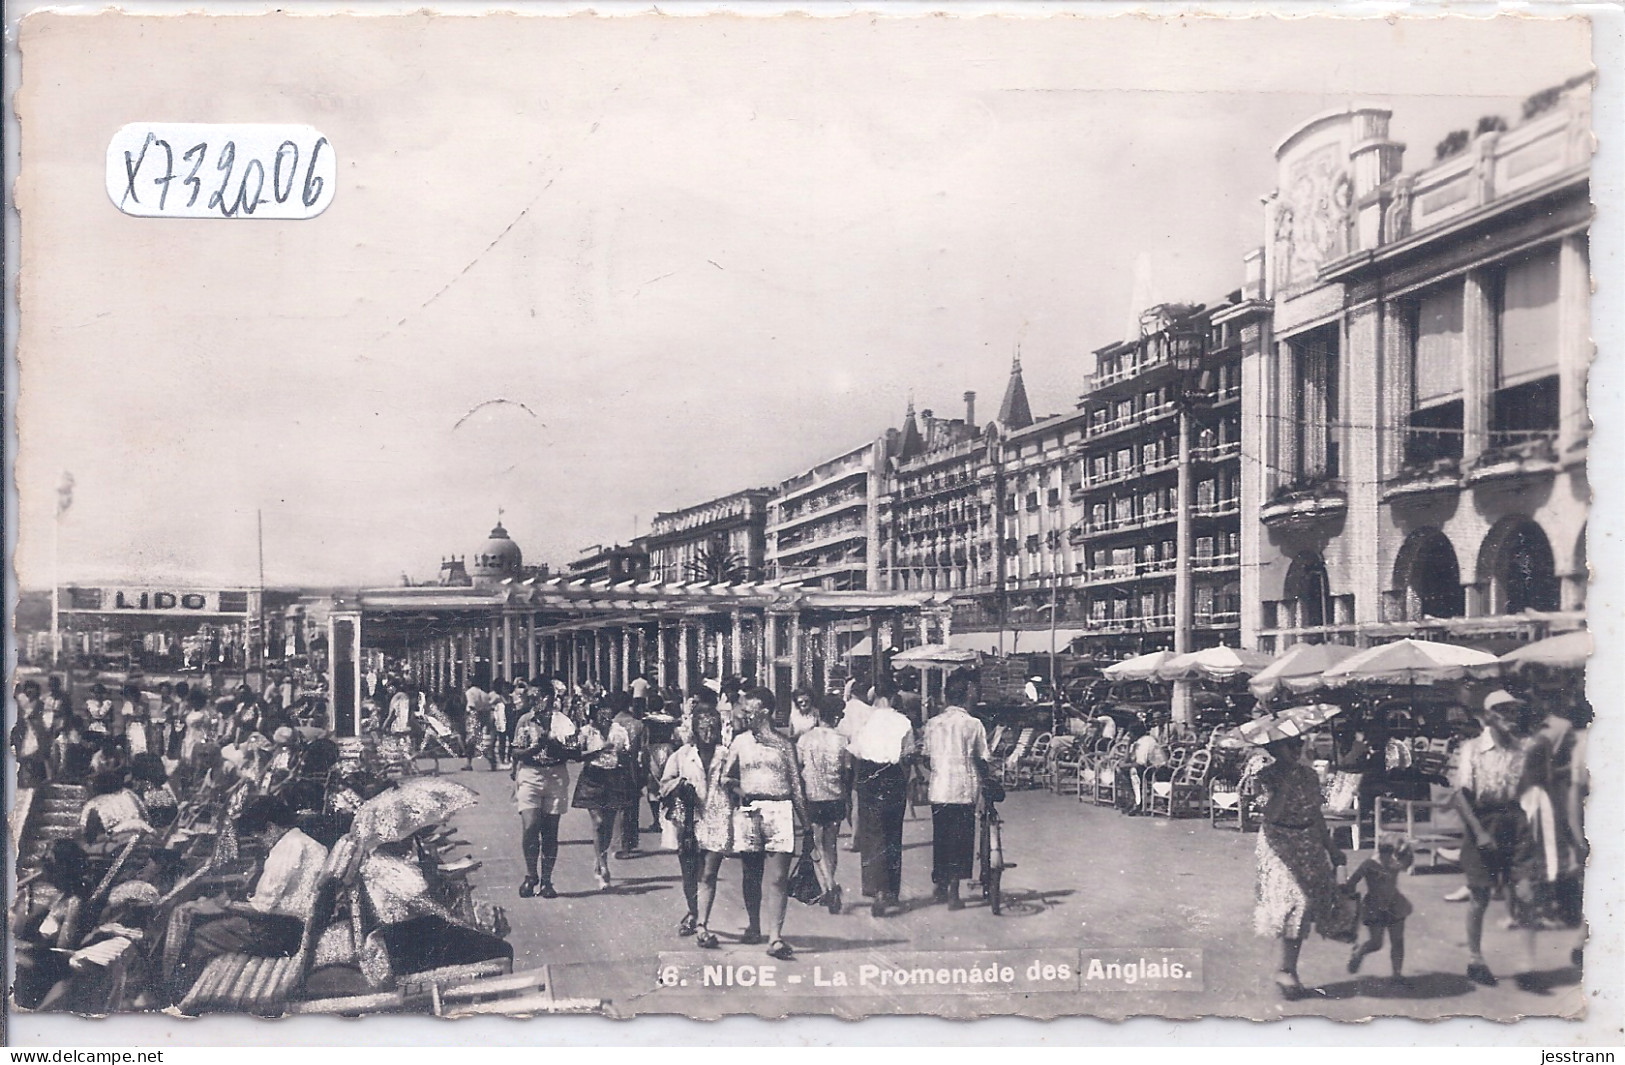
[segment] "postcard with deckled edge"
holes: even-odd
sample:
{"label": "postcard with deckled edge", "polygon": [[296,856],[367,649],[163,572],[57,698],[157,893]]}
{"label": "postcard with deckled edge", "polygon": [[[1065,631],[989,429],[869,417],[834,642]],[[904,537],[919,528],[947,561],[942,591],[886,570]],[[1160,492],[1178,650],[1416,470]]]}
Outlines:
{"label": "postcard with deckled edge", "polygon": [[1577,1018],[1586,1011],[1587,584],[1594,65],[1585,18],[1273,18],[676,14],[321,15],[31,14],[20,21],[21,261],[10,828],[15,1015],[690,1016]]}

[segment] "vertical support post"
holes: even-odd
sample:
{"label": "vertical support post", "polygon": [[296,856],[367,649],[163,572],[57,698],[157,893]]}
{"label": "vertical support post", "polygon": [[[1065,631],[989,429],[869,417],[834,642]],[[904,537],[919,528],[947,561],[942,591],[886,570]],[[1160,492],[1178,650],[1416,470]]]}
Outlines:
{"label": "vertical support post", "polygon": [[524,658],[527,678],[533,678],[538,674],[536,620],[536,614],[532,612],[525,615]]}
{"label": "vertical support post", "polygon": [[730,612],[730,643],[731,669],[723,670],[738,675],[743,674],[743,636],[741,612],[736,609]]}
{"label": "vertical support post", "polygon": [[791,664],[791,686],[794,691],[802,686],[803,654],[801,624],[801,612],[799,607],[789,616],[789,633]]}
{"label": "vertical support post", "polygon": [[[1182,655],[1192,649],[1193,598],[1191,564],[1190,433],[1190,413],[1181,408],[1178,425],[1178,470],[1176,508],[1177,531],[1174,618],[1174,652]],[[1185,725],[1194,722],[1194,703],[1191,681],[1176,681],[1174,685],[1171,710],[1174,723]]]}
{"label": "vertical support post", "polygon": [[692,631],[689,621],[679,621],[677,625],[677,666],[678,686],[685,693],[692,690],[692,678],[690,674],[690,663],[692,655]]}

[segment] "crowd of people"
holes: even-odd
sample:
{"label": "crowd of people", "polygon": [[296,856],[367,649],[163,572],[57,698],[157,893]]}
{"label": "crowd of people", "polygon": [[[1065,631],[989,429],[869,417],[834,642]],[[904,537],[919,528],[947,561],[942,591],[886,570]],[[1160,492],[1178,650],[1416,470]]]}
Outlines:
{"label": "crowd of people", "polygon": [[878,918],[900,911],[904,823],[912,787],[925,787],[933,813],[933,876],[938,900],[961,909],[960,883],[972,875],[977,803],[994,785],[985,727],[969,713],[971,677],[960,672],[947,677],[943,710],[922,723],[917,694],[899,692],[889,677],[848,681],[845,697],[797,691],[782,714],[775,693],[738,676],[682,693],[660,689],[645,676],[614,692],[589,684],[573,689],[555,678],[520,679],[430,694],[382,680],[371,696],[371,728],[397,734],[417,752],[460,754],[468,771],[483,759],[488,771],[512,774],[526,872],[518,895],[554,899],[560,818],[570,809],[585,810],[592,819],[594,874],[600,889],[613,886],[613,862],[638,854],[646,806],[652,830],[662,830],[679,861],[686,907],[676,931],[706,949],[716,948],[717,882],[723,861],[738,857],[742,867],[743,943],[764,945],[776,959],[794,956],[783,931],[794,865],[809,859],[817,885],[806,900],[842,912],[838,841],[843,824],[851,824],[861,869],[860,888]]}
{"label": "crowd of people", "polygon": [[[466,906],[454,913],[427,836],[379,833],[375,817],[361,831],[357,815],[398,786],[364,747],[344,747],[328,733],[320,691],[301,691],[291,677],[211,693],[202,681],[125,686],[116,696],[98,682],[77,698],[61,677],[18,684],[12,742],[20,788],[46,802],[77,806],[77,830],[53,833],[19,876],[12,921],[17,962],[16,1000],[23,1008],[90,1012],[191,1006],[212,960],[232,956],[283,960],[302,953],[309,982],[336,995],[386,987],[396,974],[512,954],[493,928],[477,926]],[[35,820],[44,825],[53,814],[48,806]],[[248,983],[230,993],[266,990]]]}
{"label": "crowd of people", "polygon": [[[1494,897],[1506,899],[1508,927],[1523,930],[1527,965],[1516,980],[1521,989],[1540,990],[1532,969],[1536,931],[1581,926],[1586,845],[1583,822],[1587,775],[1585,754],[1589,706],[1554,702],[1544,709],[1499,688],[1470,710],[1478,732],[1457,750],[1448,798],[1441,804],[1461,820],[1460,864],[1466,885],[1445,898],[1465,902],[1466,979],[1487,987],[1499,983],[1482,950],[1484,923]],[[1335,869],[1347,866],[1347,856],[1335,843],[1324,818],[1321,781],[1305,759],[1302,737],[1283,737],[1263,747],[1272,758],[1255,775],[1262,821],[1257,850],[1256,932],[1280,940],[1280,962],[1275,980],[1284,997],[1295,999],[1308,993],[1298,975],[1299,954],[1310,930],[1352,947],[1347,970],[1358,973],[1364,958],[1388,945],[1393,978],[1404,983],[1405,924],[1414,907],[1399,887],[1398,877],[1415,860],[1404,834],[1384,833],[1372,854],[1339,885]],[[1353,753],[1358,737],[1348,731],[1345,750]],[[1575,946],[1572,960],[1578,967],[1582,948]]]}

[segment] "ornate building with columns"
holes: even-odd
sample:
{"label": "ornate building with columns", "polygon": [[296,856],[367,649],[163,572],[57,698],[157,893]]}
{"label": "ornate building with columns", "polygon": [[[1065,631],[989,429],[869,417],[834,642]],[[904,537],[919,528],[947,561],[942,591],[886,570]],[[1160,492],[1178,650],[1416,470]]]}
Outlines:
{"label": "ornate building with columns", "polygon": [[1363,643],[1409,635],[1479,641],[1528,639],[1582,625],[1586,584],[1585,529],[1588,510],[1586,378],[1591,358],[1588,254],[1591,80],[1588,76],[1529,98],[1519,116],[1484,116],[1473,134],[1451,135],[1426,168],[1402,170],[1404,147],[1388,137],[1389,111],[1359,106],[1309,119],[1283,139],[1275,150],[1278,186],[1265,200],[1265,247],[1250,259],[1245,299],[1229,314],[1243,344],[1243,538],[1242,623],[1247,645],[1274,652],[1303,640]]}

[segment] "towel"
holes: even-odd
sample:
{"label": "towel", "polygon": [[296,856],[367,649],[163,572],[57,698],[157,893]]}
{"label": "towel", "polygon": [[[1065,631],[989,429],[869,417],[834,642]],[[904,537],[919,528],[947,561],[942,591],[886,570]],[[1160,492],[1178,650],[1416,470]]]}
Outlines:
{"label": "towel", "polygon": [[1529,788],[1520,796],[1519,804],[1529,822],[1537,844],[1540,848],[1548,881],[1555,881],[1559,873],[1559,860],[1555,821],[1555,812],[1549,796],[1545,789],[1537,786]]}

